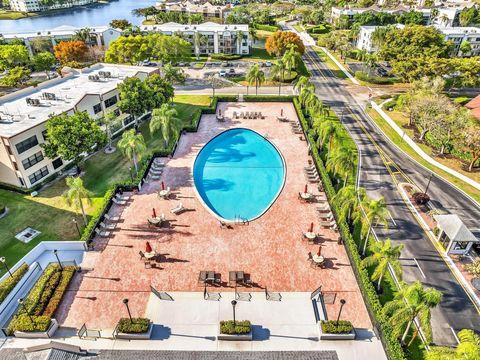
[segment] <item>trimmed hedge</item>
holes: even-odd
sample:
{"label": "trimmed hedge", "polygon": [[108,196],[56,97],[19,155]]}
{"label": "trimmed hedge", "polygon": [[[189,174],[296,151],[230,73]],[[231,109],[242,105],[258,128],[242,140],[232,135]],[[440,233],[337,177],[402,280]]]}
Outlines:
{"label": "trimmed hedge", "polygon": [[290,102],[293,100],[293,96],[283,95],[285,96],[271,95],[246,95],[242,98],[247,102]]}
{"label": "trimmed hedge", "polygon": [[226,321],[221,321],[220,324],[220,333],[223,334],[235,335],[248,334],[251,330],[251,322],[247,320],[240,321],[236,321],[234,325],[233,320],[228,320]]}
{"label": "trimmed hedge", "polygon": [[343,320],[339,320],[338,323],[338,327],[337,325],[337,321],[333,320],[322,320],[321,323],[322,332],[324,333],[331,334],[347,334],[351,333],[353,329],[353,324],[349,321]]}
{"label": "trimmed hedge", "polygon": [[375,84],[385,85],[394,84],[398,82],[398,80],[394,78],[386,78],[378,76],[370,76],[366,73],[362,71],[356,71],[354,75],[359,80]]}
{"label": "trimmed hedge", "polygon": [[53,315],[62,299],[65,292],[72,279],[76,269],[72,266],[68,266],[70,267],[65,267],[61,274],[60,280],[54,292],[44,310],[43,315],[48,316],[53,316]]}
{"label": "trimmed hedge", "polygon": [[[405,360],[405,355],[398,340],[393,334],[393,330],[388,318],[384,313],[375,288],[371,281],[368,271],[363,263],[357,246],[350,231],[348,224],[344,221],[337,221],[340,234],[344,244],[361,292],[374,327],[378,329],[379,335],[386,352],[389,359],[396,360]],[[338,206],[332,199],[336,192],[335,191],[312,135],[308,132],[307,137],[310,144],[312,155],[324,186],[324,190],[337,220]],[[297,98],[294,98],[294,106],[303,128],[308,129],[307,122],[304,116],[303,111]]]}
{"label": "trimmed hedge", "polygon": [[0,285],[0,303],[2,303],[5,299],[7,297],[17,284],[23,277],[28,270],[29,268],[28,264],[22,264],[15,272],[14,271],[12,276],[8,276]]}
{"label": "trimmed hedge", "polygon": [[[33,316],[29,317],[29,316],[25,314],[21,314],[14,319],[15,323],[13,329],[12,327],[11,334],[13,331],[32,332],[46,332],[50,325],[52,319],[48,316]],[[33,324],[32,322],[33,319]]]}
{"label": "trimmed hedge", "polygon": [[229,60],[236,60],[241,59],[242,56],[240,55],[234,54],[228,55],[230,54],[224,54],[218,53],[216,54],[212,54],[210,55],[211,59],[218,60],[228,61]]}
{"label": "trimmed hedge", "polygon": [[259,24],[255,24],[254,27],[256,30],[260,30],[272,32],[275,32],[281,28],[279,26],[271,25]]}
{"label": "trimmed hedge", "polygon": [[118,332],[130,334],[147,333],[150,322],[149,318],[132,318],[132,320],[129,318],[121,318],[117,324],[117,328]]}

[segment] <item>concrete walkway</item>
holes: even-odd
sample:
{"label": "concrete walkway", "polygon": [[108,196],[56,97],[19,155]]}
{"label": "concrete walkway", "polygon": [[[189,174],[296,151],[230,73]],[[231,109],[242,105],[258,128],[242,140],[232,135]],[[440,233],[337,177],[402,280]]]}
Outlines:
{"label": "concrete walkway", "polygon": [[[256,95],[255,88],[251,86],[247,88],[246,86],[234,86],[232,87],[227,87],[215,89],[215,94],[232,95],[236,95],[240,94],[247,95]],[[182,87],[178,87],[174,90],[176,95],[212,95],[213,93],[211,87],[203,87],[199,86],[195,88],[190,87],[186,88]],[[272,87],[258,87],[258,95],[272,95],[279,96],[279,90],[278,86]],[[289,85],[281,86],[281,95],[294,95],[293,86]]]}

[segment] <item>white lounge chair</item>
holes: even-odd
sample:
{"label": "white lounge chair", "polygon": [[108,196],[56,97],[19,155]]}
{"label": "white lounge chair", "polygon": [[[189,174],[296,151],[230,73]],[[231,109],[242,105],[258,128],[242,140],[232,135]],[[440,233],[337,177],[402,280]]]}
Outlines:
{"label": "white lounge chair", "polygon": [[326,204],[322,204],[322,206],[320,206],[316,207],[316,211],[321,212],[329,211],[330,213],[330,207],[328,203],[324,203]]}
{"label": "white lounge chair", "polygon": [[331,227],[336,226],[336,224],[335,220],[330,220],[332,221],[323,221],[321,222],[321,226],[326,227]]}
{"label": "white lounge chair", "polygon": [[116,194],[116,199],[120,201],[126,201],[130,200],[131,196],[129,195],[124,195]]}
{"label": "white lounge chair", "polygon": [[151,168],[149,172],[149,174],[154,175],[160,175],[164,172],[163,171],[162,169],[157,169]]}
{"label": "white lounge chair", "polygon": [[115,204],[120,205],[126,205],[126,201],[122,200],[118,200],[117,198],[113,198],[112,200]]}
{"label": "white lounge chair", "polygon": [[95,231],[100,237],[108,237],[112,234],[111,233],[110,231],[99,230],[101,229],[96,228]]}
{"label": "white lounge chair", "polygon": [[161,176],[159,175],[154,175],[151,173],[149,173],[149,178],[152,180],[159,180]]}
{"label": "white lounge chair", "polygon": [[113,222],[117,222],[121,219],[120,218],[119,216],[110,216],[109,214],[105,214],[105,216],[104,216],[108,221]]}
{"label": "white lounge chair", "polygon": [[180,202],[177,206],[171,209],[171,213],[176,214],[176,215],[180,213],[186,209],[184,208],[182,203]]}
{"label": "white lounge chair", "polygon": [[100,227],[107,230],[114,230],[116,226],[116,224],[112,223],[114,224],[105,224],[104,222],[100,222]]}

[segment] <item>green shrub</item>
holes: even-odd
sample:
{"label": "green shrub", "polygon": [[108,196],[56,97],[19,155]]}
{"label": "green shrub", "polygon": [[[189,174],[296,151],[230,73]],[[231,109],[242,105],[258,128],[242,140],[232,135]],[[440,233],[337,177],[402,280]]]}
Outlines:
{"label": "green shrub", "polygon": [[[283,83],[289,83],[296,79],[298,75],[298,73],[297,72],[292,70],[291,72],[286,71],[283,77]],[[278,76],[272,78],[276,81],[280,81],[282,79]]]}
{"label": "green shrub", "polygon": [[275,95],[246,95],[243,97],[245,102],[281,102],[292,101],[292,96],[285,95],[281,96]]}
{"label": "green shrub", "polygon": [[20,315],[16,316],[9,326],[8,331],[11,335],[14,331],[33,332],[46,332],[50,326],[51,318],[48,316],[33,316],[29,317],[29,316],[25,314]]}
{"label": "green shrub", "polygon": [[398,80],[394,78],[388,78],[377,76],[370,76],[366,73],[362,71],[356,71],[355,73],[355,77],[359,80],[367,82],[374,84],[378,84],[383,85],[393,84],[398,82]]}
{"label": "green shrub", "polygon": [[0,214],[1,216],[4,212],[6,208],[4,205],[0,203]]}
{"label": "green shrub", "polygon": [[122,318],[118,323],[117,328],[118,332],[125,333],[134,334],[143,333],[147,332],[150,322],[150,320],[146,318],[132,318],[132,320],[129,319],[131,318]]}
{"label": "green shrub", "polygon": [[387,102],[383,104],[383,108],[387,110],[394,109],[395,109],[396,105],[397,105],[397,101],[392,99],[393,100],[387,101]]}
{"label": "green shrub", "polygon": [[331,27],[330,24],[324,23],[323,24],[319,24],[315,26],[310,26],[306,28],[308,34],[325,34],[331,31]]}
{"label": "green shrub", "polygon": [[223,334],[237,335],[244,334],[248,334],[251,330],[251,324],[249,320],[237,321],[235,322],[235,326],[233,320],[228,320],[226,321],[221,321],[220,324],[220,333]]}
{"label": "green shrub", "polygon": [[53,273],[45,285],[44,289],[37,304],[36,305],[33,311],[33,315],[40,316],[43,312],[46,306],[53,294],[60,281],[61,275],[60,268],[57,272]]}
{"label": "green shrub", "polygon": [[27,296],[24,301],[24,305],[27,310],[32,315],[40,302],[43,293],[51,277],[56,273],[60,271],[60,268],[58,264],[50,264],[44,271],[31,290]]}
{"label": "green shrub", "polygon": [[254,27],[255,29],[260,30],[272,32],[276,32],[279,28],[278,26],[271,25],[259,24],[255,24]]}
{"label": "green shrub", "polygon": [[351,333],[353,329],[353,324],[349,321],[343,320],[339,320],[338,323],[338,327],[337,325],[337,321],[333,320],[322,320],[321,323],[322,332],[324,333],[331,334],[347,334]]}
{"label": "green shrub", "polygon": [[0,303],[4,302],[3,301],[10,293],[17,284],[23,277],[28,270],[29,268],[30,267],[26,264],[22,264],[18,269],[13,272],[12,276],[8,276],[0,285]]}
{"label": "green shrub", "polygon": [[216,54],[212,54],[210,55],[211,59],[218,60],[228,61],[231,60],[237,60],[241,58],[242,57],[241,55],[233,54],[226,54],[218,53]]}
{"label": "green shrub", "polygon": [[59,304],[62,299],[65,292],[72,279],[76,269],[72,266],[68,266],[64,268],[61,274],[61,278],[58,285],[55,290],[48,303],[44,310],[43,315],[48,316],[53,316]]}

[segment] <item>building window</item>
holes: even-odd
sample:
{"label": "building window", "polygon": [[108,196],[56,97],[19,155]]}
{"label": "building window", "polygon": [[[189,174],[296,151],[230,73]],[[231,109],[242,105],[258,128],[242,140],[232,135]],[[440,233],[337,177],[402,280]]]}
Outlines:
{"label": "building window", "polygon": [[58,159],[55,159],[52,163],[54,169],[56,169],[62,166],[63,164],[63,162],[61,158],[56,158]]}
{"label": "building window", "polygon": [[32,185],[40,180],[49,174],[49,172],[47,166],[45,166],[34,173],[28,177],[30,182]]}
{"label": "building window", "polygon": [[100,103],[98,104],[97,104],[93,106],[93,110],[94,114],[97,114],[102,111],[102,108]]}
{"label": "building window", "polygon": [[38,141],[36,136],[35,135],[15,145],[17,149],[18,154],[20,154],[24,152],[37,145],[38,145]]}
{"label": "building window", "polygon": [[25,170],[26,170],[44,159],[42,152],[39,152],[35,154],[23,160],[22,159],[22,164]]}
{"label": "building window", "polygon": [[47,141],[47,136],[48,138],[47,131],[48,130],[44,130],[43,132],[42,130],[42,135],[45,142]]}
{"label": "building window", "polygon": [[116,95],[110,98],[105,100],[105,107],[107,108],[112,106],[117,103],[117,97]]}

